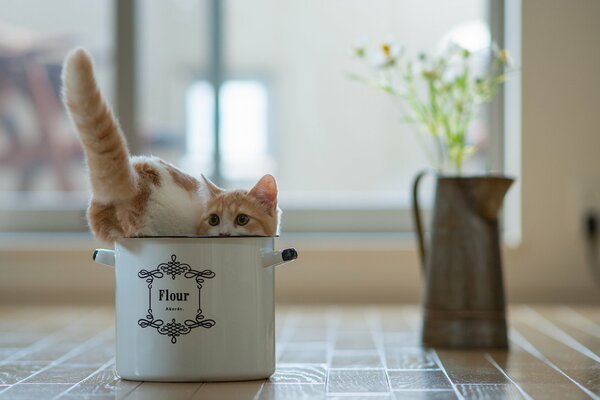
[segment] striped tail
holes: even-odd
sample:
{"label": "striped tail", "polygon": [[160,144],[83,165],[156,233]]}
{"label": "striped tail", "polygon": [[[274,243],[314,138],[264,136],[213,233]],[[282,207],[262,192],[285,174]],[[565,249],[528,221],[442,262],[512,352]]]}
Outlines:
{"label": "striped tail", "polygon": [[84,148],[90,175],[90,179],[95,201],[106,204],[131,199],[136,193],[136,175],[131,165],[126,142],[118,123],[110,107],[103,97],[97,85],[94,73],[93,62],[89,54],[83,48],[78,48],[71,51],[66,57],[63,69],[63,90],[64,102],[78,133]]}

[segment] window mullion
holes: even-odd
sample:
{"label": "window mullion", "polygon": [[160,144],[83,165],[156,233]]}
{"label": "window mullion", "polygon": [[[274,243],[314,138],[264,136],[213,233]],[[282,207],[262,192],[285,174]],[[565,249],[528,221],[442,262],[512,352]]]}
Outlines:
{"label": "window mullion", "polygon": [[138,154],[140,151],[140,141],[137,135],[138,131],[136,128],[137,124],[136,83],[136,45],[135,41],[136,37],[136,13],[135,0],[115,0],[115,27],[116,69],[115,91],[116,95],[115,104],[116,113],[130,149],[131,153]]}
{"label": "window mullion", "polygon": [[214,89],[214,103],[213,126],[214,141],[213,168],[212,180],[218,185],[223,185],[223,178],[221,162],[221,89],[223,82],[223,73],[224,69],[223,54],[223,11],[222,0],[211,0],[210,5],[210,11],[211,29],[209,37],[210,39],[210,51],[209,56],[210,62],[208,79]]}

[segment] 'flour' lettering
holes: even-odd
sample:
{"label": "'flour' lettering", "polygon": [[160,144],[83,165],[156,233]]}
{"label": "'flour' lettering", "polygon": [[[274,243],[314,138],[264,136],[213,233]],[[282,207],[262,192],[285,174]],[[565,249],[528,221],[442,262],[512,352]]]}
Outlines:
{"label": "'flour' lettering", "polygon": [[167,289],[160,289],[159,292],[159,301],[187,301],[189,294],[190,293],[177,292],[173,293],[171,292]]}

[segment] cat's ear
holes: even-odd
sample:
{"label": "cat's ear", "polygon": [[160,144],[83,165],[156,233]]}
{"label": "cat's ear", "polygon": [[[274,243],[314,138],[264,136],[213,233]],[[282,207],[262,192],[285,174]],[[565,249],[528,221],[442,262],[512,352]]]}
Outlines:
{"label": "cat's ear", "polygon": [[248,193],[258,199],[265,208],[266,212],[273,212],[277,207],[277,187],[275,179],[272,175],[264,175],[258,182]]}
{"label": "cat's ear", "polygon": [[223,189],[220,188],[202,174],[201,176],[205,184],[208,191],[211,196],[215,196],[223,192]]}

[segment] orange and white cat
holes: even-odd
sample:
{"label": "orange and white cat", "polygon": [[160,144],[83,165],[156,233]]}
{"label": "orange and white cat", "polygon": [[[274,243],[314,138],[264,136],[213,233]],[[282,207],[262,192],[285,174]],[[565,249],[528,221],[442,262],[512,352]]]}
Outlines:
{"label": "orange and white cat", "polygon": [[223,190],[204,177],[197,179],[181,171],[174,166],[156,157],[130,157],[124,137],[111,109],[100,92],[95,79],[92,59],[84,49],[78,48],[67,55],[63,70],[64,101],[84,147],[93,195],[86,215],[92,231],[99,239],[111,242],[123,237],[144,236],[174,236],[197,235],[225,236],[252,235],[269,236],[277,234],[280,211],[277,206],[277,188],[275,180],[271,175],[266,175],[250,190]]}

